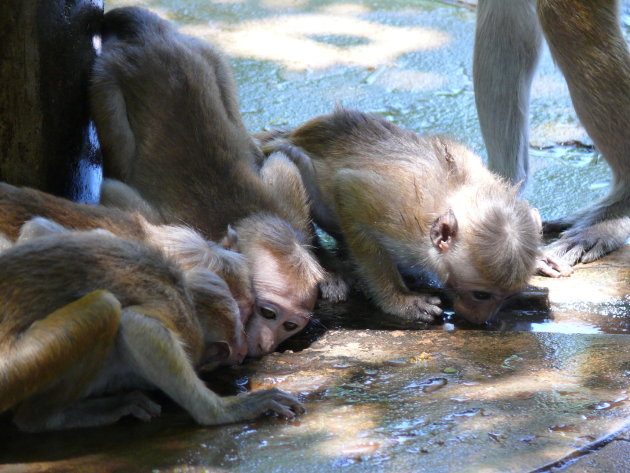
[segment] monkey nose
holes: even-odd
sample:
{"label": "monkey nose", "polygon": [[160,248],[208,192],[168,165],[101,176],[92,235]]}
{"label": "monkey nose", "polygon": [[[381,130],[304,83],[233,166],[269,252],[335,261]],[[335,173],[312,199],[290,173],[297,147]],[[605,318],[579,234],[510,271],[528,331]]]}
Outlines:
{"label": "monkey nose", "polygon": [[242,364],[247,355],[247,350],[242,350],[235,353],[234,358],[234,362],[235,360],[236,364]]}

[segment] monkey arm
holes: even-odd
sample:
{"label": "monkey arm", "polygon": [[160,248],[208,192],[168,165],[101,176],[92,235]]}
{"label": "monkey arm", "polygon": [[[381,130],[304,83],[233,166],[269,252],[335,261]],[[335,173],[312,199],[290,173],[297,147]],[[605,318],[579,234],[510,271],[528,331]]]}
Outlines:
{"label": "monkey arm", "polygon": [[313,241],[312,228],[310,221],[310,207],[309,196],[304,186],[304,178],[299,169],[283,152],[275,152],[266,159],[260,171],[261,180],[276,200],[278,215],[286,220],[295,228],[307,236],[309,242]]}
{"label": "monkey arm", "polygon": [[410,292],[405,285],[398,270],[396,261],[378,238],[378,233],[390,227],[388,209],[382,202],[383,190],[389,187],[382,185],[380,177],[373,173],[344,169],[335,176],[335,196],[337,212],[346,243],[360,275],[364,281],[370,294],[381,309],[404,322],[429,321],[443,312],[437,305],[441,302],[439,298]]}
{"label": "monkey arm", "polygon": [[98,133],[99,140],[104,157],[104,161],[111,169],[107,170],[106,175],[123,179],[127,176],[129,163],[133,163],[136,151],[136,140],[128,117],[126,100],[117,78],[107,72],[109,68],[115,69],[118,63],[124,63],[118,56],[122,54],[119,48],[105,48],[99,61],[95,62],[90,87],[90,108]]}
{"label": "monkey arm", "polygon": [[303,407],[293,396],[278,390],[259,391],[247,396],[231,397],[222,398],[208,389],[193,369],[193,364],[184,350],[182,341],[177,333],[158,320],[153,312],[150,316],[145,315],[143,307],[135,306],[122,310],[120,337],[122,356],[147,381],[160,389],[186,410],[199,423],[203,425],[220,424],[254,418],[270,410],[287,417],[303,412]]}
{"label": "monkey arm", "polygon": [[157,210],[150,205],[140,194],[137,190],[119,180],[106,178],[102,181],[100,192],[100,204],[110,207],[129,212],[138,212],[150,222],[155,224],[164,223],[164,220]]}
{"label": "monkey arm", "polygon": [[1,342],[0,365],[0,413],[23,402],[16,412],[15,422],[23,430],[34,431],[65,427],[65,420],[62,414],[63,409],[82,397],[102,366],[114,343],[120,320],[120,303],[111,293],[104,291],[95,291],[80,299],[57,310],[46,317],[36,321],[22,333],[8,335],[0,328]]}

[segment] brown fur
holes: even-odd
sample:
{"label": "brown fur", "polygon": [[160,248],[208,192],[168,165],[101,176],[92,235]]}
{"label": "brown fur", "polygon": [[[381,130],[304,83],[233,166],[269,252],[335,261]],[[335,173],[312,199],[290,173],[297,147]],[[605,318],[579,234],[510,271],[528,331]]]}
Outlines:
{"label": "brown fur", "polygon": [[[253,418],[270,409],[289,417],[303,410],[296,398],[276,390],[260,391],[246,397],[221,398],[207,389],[194,370],[221,352],[213,349],[216,343],[226,343],[214,338],[226,330],[226,323],[217,323],[217,319],[231,299],[223,281],[207,270],[198,268],[185,273],[156,250],[101,230],[85,232],[66,232],[20,242],[0,255],[0,292],[3,302],[0,314],[0,411],[15,408],[15,421],[22,430],[33,431],[104,425],[130,414],[146,421],[159,413],[159,406],[140,394],[127,394],[130,388],[158,387],[188,411],[197,422],[207,425]],[[237,307],[231,300],[232,323],[240,323]],[[238,334],[233,324],[229,331]]]}
{"label": "brown fur", "polygon": [[[23,224],[28,220],[37,216],[53,220],[64,227],[76,230],[85,230],[101,228],[123,237],[140,241],[155,246],[174,259],[186,270],[199,266],[215,272],[223,278],[228,285],[239,306],[243,323],[247,322],[252,310],[253,298],[248,267],[245,258],[237,253],[223,248],[202,236],[188,226],[152,224],[139,212],[129,212],[97,205],[80,204],[33,189],[16,187],[0,182],[0,231],[13,240],[17,238]],[[108,183],[119,189],[125,185],[111,182]]]}
{"label": "brown fur", "polygon": [[[455,307],[463,316],[475,322],[482,322],[491,317],[505,297],[523,288],[533,271],[540,241],[539,228],[528,204],[517,199],[517,191],[485,169],[479,158],[461,145],[441,137],[424,137],[403,129],[379,117],[339,108],[332,114],[316,118],[284,136],[276,134],[264,145],[267,152],[282,150],[296,162],[312,199],[313,217],[322,228],[345,242],[369,293],[383,310],[405,321],[430,320],[441,312],[434,297],[409,293],[396,266],[422,267],[436,273],[441,280],[455,292]],[[469,294],[488,293],[489,300],[475,300]]]}
{"label": "brown fur", "polygon": [[[308,201],[297,170],[285,156],[276,156],[259,169],[260,153],[244,127],[239,111],[231,69],[218,51],[199,40],[177,33],[168,22],[145,10],[137,8],[121,8],[109,12],[105,18],[106,29],[103,50],[94,67],[91,89],[91,106],[103,150],[106,174],[130,185],[169,223],[183,222],[197,229],[208,238],[217,239],[224,236],[229,225],[233,228],[232,236],[224,240],[229,247],[236,245],[249,259],[258,306],[274,304],[276,330],[273,347],[293,333],[281,328],[289,318],[298,318],[300,329],[314,305],[316,287],[312,282],[321,278],[322,271],[308,249],[311,242]],[[255,234],[248,224],[266,219],[268,229],[263,233]],[[277,259],[270,264],[279,270],[273,272],[258,263],[269,255]],[[250,344],[250,354],[263,354],[263,347],[254,340]],[[261,258],[255,248],[263,248],[266,253]],[[289,283],[297,291],[290,293],[285,290]],[[279,218],[285,222],[276,226]]]}

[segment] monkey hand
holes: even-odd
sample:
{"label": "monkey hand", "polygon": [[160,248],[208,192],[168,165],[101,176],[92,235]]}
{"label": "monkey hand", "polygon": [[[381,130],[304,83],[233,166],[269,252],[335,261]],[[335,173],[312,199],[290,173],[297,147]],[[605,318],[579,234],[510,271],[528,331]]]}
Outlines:
{"label": "monkey hand", "polygon": [[536,274],[537,274],[554,278],[570,276],[573,271],[572,267],[562,259],[550,254],[543,254],[536,260]]}
{"label": "monkey hand", "polygon": [[303,405],[296,397],[291,394],[276,388],[257,391],[244,395],[225,399],[230,399],[231,406],[227,410],[232,409],[232,421],[250,420],[256,418],[265,413],[272,412],[288,419],[292,419],[297,415],[305,413],[305,409]]}
{"label": "monkey hand", "polygon": [[389,301],[379,304],[383,310],[397,319],[397,321],[407,324],[417,322],[432,322],[436,316],[440,316],[443,312],[439,306],[441,298],[430,295],[416,294],[402,294],[394,297]]}
{"label": "monkey hand", "polygon": [[341,302],[347,300],[348,294],[350,290],[349,286],[344,277],[340,274],[327,272],[324,280],[319,283],[320,292],[323,299],[334,303]]}

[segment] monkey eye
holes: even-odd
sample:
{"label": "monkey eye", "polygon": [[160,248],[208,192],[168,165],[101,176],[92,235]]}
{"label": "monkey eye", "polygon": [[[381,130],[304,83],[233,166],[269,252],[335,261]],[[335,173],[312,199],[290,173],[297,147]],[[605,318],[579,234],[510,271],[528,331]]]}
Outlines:
{"label": "monkey eye", "polygon": [[275,320],[276,318],[276,314],[273,310],[266,307],[259,307],[260,313],[260,315],[264,318],[271,320]]}
{"label": "monkey eye", "polygon": [[296,323],[287,321],[287,322],[284,323],[283,326],[286,331],[293,331],[298,328],[298,325]]}
{"label": "monkey eye", "polygon": [[492,294],[488,292],[482,291],[472,291],[472,295],[474,299],[479,300],[489,300],[492,296]]}

